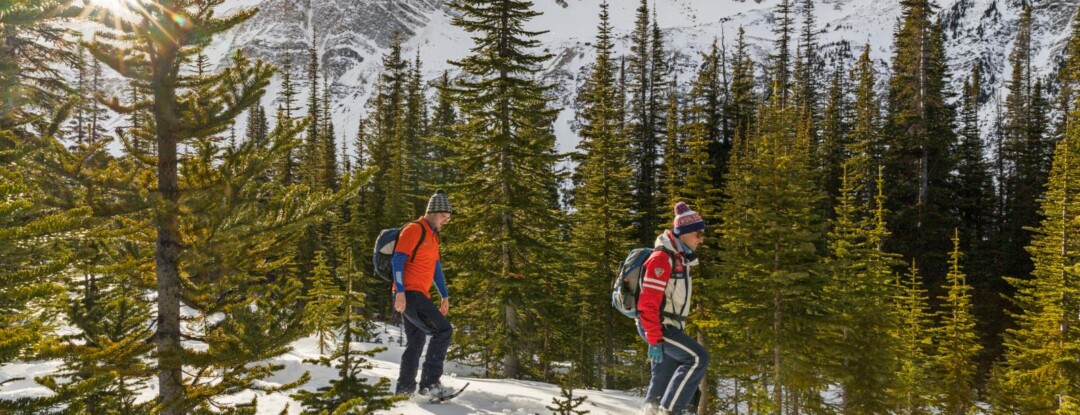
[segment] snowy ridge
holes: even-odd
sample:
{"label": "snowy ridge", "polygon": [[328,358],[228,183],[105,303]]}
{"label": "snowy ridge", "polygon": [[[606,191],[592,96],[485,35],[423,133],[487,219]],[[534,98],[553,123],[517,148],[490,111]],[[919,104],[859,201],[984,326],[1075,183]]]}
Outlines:
{"label": "snowy ridge", "polygon": [[[212,58],[221,59],[237,48],[280,65],[288,52],[294,58],[293,74],[303,88],[307,88],[303,66],[307,58],[307,48],[314,30],[321,61],[332,81],[333,117],[341,138],[350,143],[359,118],[370,110],[366,105],[394,30],[402,32],[405,54],[411,61],[419,51],[425,79],[434,81],[447,69],[453,78],[458,71],[446,61],[464,57],[472,43],[467,33],[450,24],[455,13],[439,0],[232,0],[223,5],[223,11],[246,7],[260,7],[259,15],[222,37],[211,49]],[[980,114],[985,129],[996,118],[997,102],[1005,100],[1004,82],[1011,68],[1007,64],[1023,0],[940,0],[935,4],[945,25],[954,92],[977,61],[984,75]],[[723,38],[731,50],[738,28],[744,26],[759,72],[768,55],[774,41],[772,11],[780,0],[651,0],[667,41],[666,49],[672,53],[679,81],[689,81],[703,53],[715,39]],[[534,0],[534,8],[544,14],[531,21],[529,29],[548,31],[540,37],[543,50],[555,56],[543,69],[542,79],[555,84],[556,105],[564,109],[555,126],[560,151],[572,151],[579,140],[572,125],[574,94],[594,56],[592,45],[598,23],[598,0]],[[834,50],[841,41],[847,41],[856,57],[867,43],[879,72],[887,76],[892,55],[892,33],[900,16],[899,1],[874,0],[817,0],[814,11],[824,53]],[[1034,1],[1033,64],[1038,76],[1054,76],[1061,65],[1064,47],[1078,0]],[[629,53],[629,36],[639,2],[630,0],[608,1],[616,38],[615,53],[620,56]],[[280,84],[273,83],[263,103],[273,113]],[[800,25],[800,7],[795,8],[796,25]],[[884,91],[884,75],[879,88]]]}

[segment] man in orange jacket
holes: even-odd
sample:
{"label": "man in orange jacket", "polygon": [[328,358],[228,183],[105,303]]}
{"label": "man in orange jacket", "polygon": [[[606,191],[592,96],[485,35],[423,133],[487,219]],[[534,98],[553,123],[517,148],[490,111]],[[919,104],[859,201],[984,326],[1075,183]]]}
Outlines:
{"label": "man in orange jacket", "polygon": [[[394,281],[395,310],[403,313],[405,334],[407,341],[401,360],[399,377],[396,388],[397,394],[412,394],[417,388],[416,377],[421,351],[428,335],[432,336],[427,351],[420,383],[420,394],[431,397],[443,397],[453,392],[440,383],[446,354],[454,327],[444,318],[449,309],[449,295],[443,273],[439,250],[439,231],[449,222],[453,210],[447,195],[441,188],[430,199],[424,216],[404,227],[399,235],[391,262]],[[429,297],[433,281],[437,288],[441,299],[440,307],[436,307]]]}

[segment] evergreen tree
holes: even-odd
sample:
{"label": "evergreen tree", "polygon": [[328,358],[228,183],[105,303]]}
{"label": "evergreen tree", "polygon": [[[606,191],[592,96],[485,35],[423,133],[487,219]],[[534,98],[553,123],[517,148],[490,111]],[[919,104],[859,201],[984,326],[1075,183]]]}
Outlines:
{"label": "evergreen tree", "polygon": [[[42,129],[53,128],[50,124],[60,124],[65,120],[71,106],[67,94],[68,89],[60,70],[63,66],[71,67],[78,62],[78,51],[74,48],[75,39],[71,30],[62,23],[83,13],[83,9],[70,0],[12,0],[0,4],[0,22],[4,27],[5,40],[0,47],[0,56],[5,56],[0,62],[0,104],[0,129],[10,130],[34,121]],[[39,119],[40,114],[51,115]]]}
{"label": "evergreen tree", "polygon": [[[291,52],[287,51],[281,70],[282,84],[279,99],[280,103],[279,110],[277,117],[277,128],[285,128],[293,119],[292,112],[296,94],[295,85],[292,80],[292,67]],[[281,163],[279,176],[283,185],[289,185],[295,183],[295,165],[294,150],[291,145]]]}
{"label": "evergreen tree", "polygon": [[[320,152],[322,165],[320,169],[321,188],[337,191],[339,187],[338,155],[337,154],[336,137],[331,112],[331,103],[330,82],[327,75],[324,72],[324,84],[322,102],[322,113],[321,117],[323,124],[320,136],[321,147]],[[331,266],[336,265],[336,261],[330,261]]]}
{"label": "evergreen tree", "polygon": [[[812,135],[808,138],[814,151],[815,165],[820,169],[822,188],[828,196],[825,201],[827,217],[833,217],[839,198],[843,197],[840,189],[842,185],[844,164],[852,157],[850,140],[851,104],[848,99],[847,70],[844,60],[845,56],[841,52],[836,61],[836,66],[830,80],[826,105],[823,113],[821,137],[820,142],[816,141],[811,132],[804,132],[803,135]],[[850,185],[860,193],[855,195],[856,202],[866,202],[865,196],[868,177],[862,175],[867,173],[866,168],[856,168],[851,172],[856,183]],[[812,121],[814,116],[803,110],[805,120]]]}
{"label": "evergreen tree", "polygon": [[975,332],[975,320],[972,311],[971,289],[960,266],[960,235],[957,229],[953,240],[954,248],[951,255],[950,268],[946,281],[949,287],[947,295],[940,299],[943,308],[937,313],[941,324],[936,329],[934,334],[937,350],[935,356],[935,368],[938,373],[939,385],[942,394],[937,397],[937,407],[945,414],[963,415],[970,413],[974,407],[976,399],[975,382],[977,363],[975,359],[981,348]]}
{"label": "evergreen tree", "polygon": [[[802,22],[802,29],[799,36],[794,69],[792,90],[793,103],[800,111],[799,133],[811,145],[812,155],[816,159],[816,149],[820,144],[820,135],[817,127],[821,122],[821,117],[818,93],[819,85],[818,73],[821,66],[817,52],[818,47],[817,40],[818,30],[815,22],[813,0],[801,0]],[[829,190],[831,198],[826,200],[836,199],[835,191]],[[826,210],[826,215],[832,215],[832,210]],[[836,68],[843,68],[842,61]],[[841,45],[841,54],[844,50]]]}
{"label": "evergreen tree", "polygon": [[[1003,168],[1001,180],[1003,194],[999,195],[1003,205],[1000,228],[1001,248],[1000,274],[1015,277],[1028,276],[1033,268],[1032,260],[1025,249],[1030,243],[1032,235],[1029,228],[1037,226],[1040,220],[1037,207],[1032,201],[1038,199],[1043,192],[1050,162],[1049,144],[1042,135],[1044,125],[1034,125],[1036,113],[1044,103],[1035,103],[1034,77],[1031,66],[1031,5],[1024,7],[1009,63],[1012,67],[1012,73],[1008,82],[1009,94],[1006,99],[1006,110],[1003,142],[999,150]],[[1043,123],[1046,115],[1041,115]]]}
{"label": "evergreen tree", "polygon": [[837,201],[835,219],[829,236],[830,253],[825,266],[833,276],[827,288],[834,304],[838,331],[834,335],[839,359],[835,372],[843,392],[843,414],[871,414],[890,413],[896,403],[888,393],[896,388],[897,343],[892,335],[899,326],[898,315],[889,299],[897,296],[891,270],[895,266],[896,258],[882,251],[883,242],[888,235],[885,219],[883,185],[879,178],[875,206],[865,204],[857,197],[865,191],[858,186],[865,180],[857,170],[847,171],[848,161],[842,174],[840,197]]}
{"label": "evergreen tree", "polygon": [[789,103],[791,88],[791,58],[790,49],[793,31],[792,0],[780,0],[773,13],[773,18],[776,22],[773,32],[777,35],[775,42],[775,49],[770,68],[771,82],[769,86],[769,93],[766,97],[776,108],[786,108]]}
{"label": "evergreen tree", "polygon": [[359,275],[353,267],[352,256],[347,256],[338,272],[344,281],[344,291],[338,287],[333,307],[328,307],[325,324],[332,327],[335,337],[340,334],[341,339],[331,355],[305,362],[338,369],[338,378],[330,381],[330,385],[321,387],[314,392],[302,390],[292,395],[305,409],[303,413],[312,415],[333,414],[371,414],[377,411],[390,409],[400,398],[389,396],[390,379],[380,378],[376,383],[368,383],[361,372],[374,368],[368,360],[386,349],[381,347],[368,351],[355,349],[353,343],[366,336],[363,327],[363,317],[356,312],[364,301],[363,293],[354,291],[355,281]]}
{"label": "evergreen tree", "polygon": [[[878,96],[875,92],[876,75],[870,55],[870,44],[865,44],[861,55],[852,70],[851,80],[855,85],[853,108],[853,118],[851,123],[848,141],[849,145],[847,151],[851,156],[848,169],[856,177],[862,177],[868,180],[878,171],[878,167],[883,165],[884,146],[881,131],[881,109]],[[868,192],[859,195],[858,199],[865,203],[869,203],[873,196]],[[868,190],[871,182],[864,182],[862,188]]]}
{"label": "evergreen tree", "polygon": [[[632,204],[631,184],[632,176],[628,139],[619,128],[616,70],[612,56],[612,41],[607,2],[600,4],[600,21],[596,43],[597,60],[592,64],[590,76],[577,95],[582,108],[578,116],[582,123],[582,139],[573,158],[577,165],[573,178],[575,185],[571,237],[575,244],[593,244],[599,249],[579,250],[574,262],[579,274],[573,277],[576,308],[581,311],[574,324],[575,340],[581,347],[574,366],[580,374],[583,384],[588,386],[610,388],[613,380],[610,367],[616,364],[614,353],[636,338],[635,330],[608,305],[609,285],[616,277],[619,263],[631,246],[631,223],[624,219]],[[603,342],[592,342],[597,327],[603,327]]]}
{"label": "evergreen tree", "polygon": [[[528,1],[465,0],[453,8],[463,14],[453,22],[472,34],[475,45],[471,54],[453,64],[464,71],[464,79],[458,82],[455,91],[465,122],[460,131],[459,156],[454,161],[460,172],[453,199],[459,201],[458,216],[464,218],[448,231],[446,237],[466,242],[449,246],[449,263],[465,271],[450,283],[461,292],[485,292],[483,298],[467,298],[459,306],[472,312],[460,325],[463,345],[467,345],[488,371],[500,370],[504,378],[527,376],[535,366],[534,358],[549,333],[544,316],[553,311],[539,308],[552,305],[544,297],[561,298],[558,291],[565,288],[557,269],[562,258],[553,248],[554,233],[562,220],[551,193],[558,181],[554,169],[558,156],[554,150],[555,138],[550,128],[556,113],[548,106],[550,86],[541,84],[536,78],[540,65],[552,56],[531,53],[542,33],[523,30],[523,24],[540,13],[531,10]],[[536,296],[534,292],[546,292],[550,295]]]}
{"label": "evergreen tree", "polygon": [[[139,25],[120,25],[111,36],[90,46],[93,55],[123,76],[149,86],[155,98],[149,107],[155,121],[156,145],[155,193],[146,214],[145,233],[156,233],[155,264],[156,324],[149,338],[156,350],[147,372],[159,379],[155,410],[165,415],[207,410],[213,397],[252,388],[255,383],[271,375],[279,366],[263,362],[288,350],[288,344],[303,334],[302,315],[299,310],[300,288],[296,280],[274,281],[269,278],[292,266],[287,254],[303,229],[343,200],[345,192],[333,195],[318,193],[303,194],[303,189],[250,179],[280,161],[292,138],[304,125],[276,131],[265,150],[246,142],[234,150],[222,150],[219,136],[237,116],[258,103],[274,69],[261,62],[252,62],[238,52],[218,74],[181,75],[180,66],[203,50],[216,35],[252,17],[256,9],[243,9],[220,18],[212,12],[222,1],[157,1],[145,8]],[[180,325],[181,303],[193,311],[186,329]],[[200,351],[187,347],[179,341],[186,335],[205,345]],[[177,146],[188,143],[194,151],[182,159],[178,158]],[[110,104],[111,109],[127,114],[136,108]],[[287,384],[270,390],[289,389],[296,384]]]}
{"label": "evergreen tree", "polygon": [[956,140],[953,130],[953,109],[946,103],[948,76],[941,22],[931,22],[932,10],[928,0],[906,0],[901,3],[902,20],[895,34],[893,75],[889,82],[888,108],[885,129],[886,153],[883,161],[886,182],[890,184],[888,193],[889,209],[895,215],[889,222],[893,226],[890,250],[916,260],[931,287],[936,287],[944,279],[946,261],[944,255],[948,248],[944,244],[955,225],[954,212],[955,189],[951,177],[955,167],[953,152]]}
{"label": "evergreen tree", "polygon": [[545,407],[556,415],[587,415],[591,411],[578,409],[578,408],[583,405],[588,396],[574,396],[573,392],[574,390],[572,382],[568,382],[560,385],[561,397],[552,397],[552,405]]}
{"label": "evergreen tree", "polygon": [[745,30],[740,26],[738,34],[735,52],[732,58],[732,79],[729,94],[729,104],[724,110],[725,115],[730,121],[731,130],[727,135],[733,139],[733,145],[737,151],[747,150],[747,144],[751,135],[757,129],[756,110],[758,103],[754,91],[754,65],[745,40]]}
{"label": "evergreen tree", "polygon": [[985,353],[981,356],[980,373],[984,374],[989,367],[989,361],[999,354],[994,352],[1000,342],[1000,335],[1008,320],[1005,314],[1006,305],[1003,299],[999,299],[1001,293],[1006,292],[1000,277],[1001,269],[994,264],[998,260],[993,240],[996,236],[996,217],[997,201],[989,164],[984,157],[985,147],[978,123],[978,98],[981,80],[980,70],[977,64],[965,81],[960,102],[960,138],[957,149],[957,208],[960,224],[960,250],[968,253],[963,261],[975,297],[982,300],[973,304],[978,327]]}
{"label": "evergreen tree", "polygon": [[334,346],[336,335],[336,329],[333,324],[333,320],[340,310],[343,295],[340,289],[332,279],[331,269],[327,264],[324,251],[317,251],[312,278],[312,287],[306,297],[307,302],[305,313],[305,319],[316,339],[320,354],[325,354],[326,350]]}
{"label": "evergreen tree", "polygon": [[[1030,280],[1025,278],[1009,278],[1017,291],[1013,300],[1019,311],[1015,316],[1017,327],[1006,331],[1004,361],[996,368],[990,389],[995,414],[1019,414],[1038,413],[1057,414],[1076,413],[1076,396],[1080,396],[1075,365],[1080,347],[1077,332],[1077,300],[1079,292],[1075,267],[1078,254],[1076,232],[1077,193],[1080,189],[1080,181],[1073,179],[1078,176],[1077,162],[1080,158],[1079,130],[1074,123],[1057,145],[1045,198],[1040,203],[1040,212],[1044,218],[1029,247],[1035,267]],[[1071,120],[1077,116],[1074,102]]]}
{"label": "evergreen tree", "polygon": [[931,332],[932,316],[929,312],[929,301],[916,265],[913,261],[906,279],[899,283],[903,290],[895,301],[900,317],[900,325],[895,335],[899,342],[899,365],[897,373],[898,385],[894,392],[896,398],[899,402],[898,413],[906,415],[930,414],[933,392],[933,373],[931,349],[933,342]]}
{"label": "evergreen tree", "polygon": [[658,214],[660,205],[658,184],[660,139],[656,131],[660,119],[655,118],[659,112],[657,107],[663,104],[662,98],[654,96],[660,89],[652,84],[658,77],[655,71],[658,65],[653,59],[657,56],[661,56],[662,44],[658,30],[649,31],[649,13],[647,0],[642,0],[636,11],[636,17],[633,31],[631,35],[631,48],[628,66],[626,70],[628,103],[627,118],[627,128],[630,133],[631,145],[634,150],[632,161],[635,168],[634,199],[635,228],[638,244],[648,245],[655,236],[655,232],[661,222]]}
{"label": "evergreen tree", "polygon": [[42,170],[37,160],[42,152],[50,151],[49,141],[20,136],[10,131],[0,130],[0,207],[0,268],[5,270],[0,288],[0,350],[0,363],[7,363],[20,357],[47,332],[49,325],[40,314],[48,299],[64,292],[54,276],[70,270],[77,258],[72,242],[90,212],[90,208],[62,209],[44,203],[51,190],[36,179]]}
{"label": "evergreen tree", "polygon": [[660,169],[660,186],[661,200],[666,204],[674,205],[679,199],[680,190],[685,180],[685,170],[681,164],[685,156],[685,126],[681,124],[680,119],[686,116],[680,109],[679,95],[676,90],[677,78],[675,77],[674,82],[668,94],[669,101],[665,131],[665,140],[663,148],[664,162]]}
{"label": "evergreen tree", "polygon": [[405,134],[401,131],[405,126],[407,91],[405,90],[408,73],[408,64],[401,56],[401,37],[396,33],[392,40],[390,49],[382,60],[383,67],[374,104],[373,122],[374,132],[372,151],[372,160],[379,169],[374,179],[380,204],[378,217],[382,227],[398,226],[403,222],[413,219],[414,208],[407,203],[412,200],[407,195],[408,164],[411,160],[404,142]]}
{"label": "evergreen tree", "polygon": [[431,171],[427,179],[431,182],[428,188],[437,188],[440,184],[451,183],[454,176],[452,167],[446,161],[454,158],[454,142],[457,137],[455,130],[459,122],[456,108],[453,100],[448,72],[444,71],[436,88],[437,92],[429,133],[428,144]]}
{"label": "evergreen tree", "polygon": [[269,133],[269,128],[264,110],[260,105],[256,105],[249,111],[248,116],[245,134],[245,139],[252,142],[258,146],[266,146]]}
{"label": "evergreen tree", "polygon": [[747,145],[745,159],[738,160],[726,193],[728,197],[721,211],[720,261],[722,277],[718,283],[719,319],[730,324],[737,336],[720,355],[737,356],[761,375],[748,388],[748,405],[762,412],[783,413],[821,408],[821,392],[826,385],[817,364],[825,352],[817,333],[826,325],[824,303],[821,292],[824,281],[820,268],[821,254],[816,246],[824,239],[824,228],[816,207],[823,196],[815,187],[806,146],[798,144],[792,134],[796,115],[793,108],[771,107],[766,125],[773,126]]}
{"label": "evergreen tree", "polygon": [[426,97],[426,90],[421,73],[421,64],[418,51],[414,63],[410,69],[405,87],[405,112],[401,131],[403,136],[401,141],[406,154],[408,190],[407,196],[409,200],[407,204],[413,207],[410,216],[417,217],[423,214],[426,206],[427,196],[445,183],[432,183],[434,187],[424,186],[429,174],[430,155],[424,146],[427,133],[428,119]]}

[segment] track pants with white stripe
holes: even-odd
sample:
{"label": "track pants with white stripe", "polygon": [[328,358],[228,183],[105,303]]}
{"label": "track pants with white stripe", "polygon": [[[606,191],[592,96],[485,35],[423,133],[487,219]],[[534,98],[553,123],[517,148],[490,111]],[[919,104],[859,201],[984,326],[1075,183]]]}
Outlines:
{"label": "track pants with white stripe", "polygon": [[[659,363],[651,363],[651,378],[646,397],[646,403],[658,404],[674,414],[680,414],[686,409],[706,372],[710,358],[706,349],[677,327],[664,325],[662,329],[664,340],[664,359]],[[638,321],[638,332],[645,339],[644,329]]]}

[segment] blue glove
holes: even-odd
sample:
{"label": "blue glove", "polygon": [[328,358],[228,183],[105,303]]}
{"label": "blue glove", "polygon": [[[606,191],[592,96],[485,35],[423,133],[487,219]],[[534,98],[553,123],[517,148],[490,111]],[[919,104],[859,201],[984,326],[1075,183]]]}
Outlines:
{"label": "blue glove", "polygon": [[662,362],[663,358],[663,344],[656,344],[654,345],[650,345],[648,349],[648,357],[652,363],[658,364]]}

